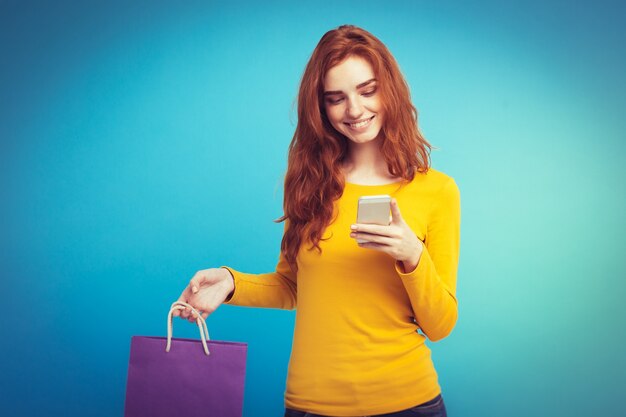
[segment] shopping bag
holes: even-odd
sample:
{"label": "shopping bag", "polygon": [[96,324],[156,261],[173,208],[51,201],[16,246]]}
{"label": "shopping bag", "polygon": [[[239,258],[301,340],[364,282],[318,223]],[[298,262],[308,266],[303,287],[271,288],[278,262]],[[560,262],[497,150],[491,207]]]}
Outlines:
{"label": "shopping bag", "polygon": [[[205,321],[199,313],[189,305],[183,302],[177,301],[171,307],[167,317],[167,337],[132,336],[131,343],[125,403],[125,417],[242,417],[247,344],[234,342],[210,341]],[[201,340],[172,338],[172,315],[175,310],[181,310],[188,307],[196,313]]]}

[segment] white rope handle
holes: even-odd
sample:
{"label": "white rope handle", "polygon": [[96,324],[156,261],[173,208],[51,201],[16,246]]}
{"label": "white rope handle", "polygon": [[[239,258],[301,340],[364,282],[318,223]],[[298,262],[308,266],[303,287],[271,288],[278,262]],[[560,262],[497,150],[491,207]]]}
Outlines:
{"label": "white rope handle", "polygon": [[206,323],[204,319],[199,312],[190,305],[184,302],[180,301],[176,301],[171,305],[170,310],[168,314],[167,321],[167,339],[166,352],[169,352],[171,347],[171,342],[173,330],[172,317],[173,319],[173,312],[177,310],[183,310],[187,308],[191,309],[193,313],[195,313],[197,317],[196,322],[199,328],[201,340],[202,342],[204,351],[206,355],[209,355],[210,353],[207,346],[207,340],[210,340],[209,335],[208,329]]}

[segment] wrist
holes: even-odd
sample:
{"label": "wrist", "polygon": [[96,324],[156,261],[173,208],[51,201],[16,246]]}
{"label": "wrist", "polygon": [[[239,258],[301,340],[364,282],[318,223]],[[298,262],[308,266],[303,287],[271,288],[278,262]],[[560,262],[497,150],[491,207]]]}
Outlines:
{"label": "wrist", "polygon": [[228,296],[227,294],[226,300],[230,300],[232,297],[234,293],[235,287],[235,282],[234,277],[230,270],[227,268],[223,267],[221,268],[224,272],[225,278],[223,282],[227,290]]}
{"label": "wrist", "polygon": [[409,273],[414,271],[417,267],[421,258],[422,250],[422,246],[420,245],[418,249],[416,254],[410,258],[406,260],[401,261],[403,268],[405,273]]}
{"label": "wrist", "polygon": [[400,262],[402,263],[404,273],[410,273],[414,271],[417,268],[418,262],[404,261]]}

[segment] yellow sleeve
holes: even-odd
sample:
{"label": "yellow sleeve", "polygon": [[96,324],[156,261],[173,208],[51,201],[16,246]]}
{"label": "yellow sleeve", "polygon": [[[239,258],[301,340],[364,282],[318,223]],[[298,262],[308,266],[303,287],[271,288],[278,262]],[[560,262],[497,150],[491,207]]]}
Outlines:
{"label": "yellow sleeve", "polygon": [[[234,279],[235,289],[230,299],[226,300],[225,304],[254,307],[274,308],[281,309],[295,309],[296,305],[297,283],[296,274],[289,265],[281,250],[275,272],[259,274],[253,274],[240,272],[226,266],[221,266],[230,272]],[[285,228],[288,226],[286,221]]]}
{"label": "yellow sleeve", "polygon": [[456,285],[460,243],[460,194],[455,181],[451,179],[444,185],[433,203],[429,216],[428,225],[423,251],[417,267],[414,271],[405,273],[400,264],[396,261],[396,270],[401,278],[410,300],[417,324],[428,338],[433,341],[442,339],[450,334],[457,320],[458,312],[456,295]]}

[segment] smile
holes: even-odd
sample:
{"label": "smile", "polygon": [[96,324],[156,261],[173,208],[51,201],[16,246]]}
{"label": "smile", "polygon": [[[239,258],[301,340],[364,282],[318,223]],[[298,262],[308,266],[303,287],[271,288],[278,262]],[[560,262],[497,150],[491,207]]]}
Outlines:
{"label": "smile", "polygon": [[353,129],[359,129],[368,125],[373,120],[375,116],[373,116],[369,118],[364,120],[355,122],[353,123],[349,123],[345,122],[346,125]]}

